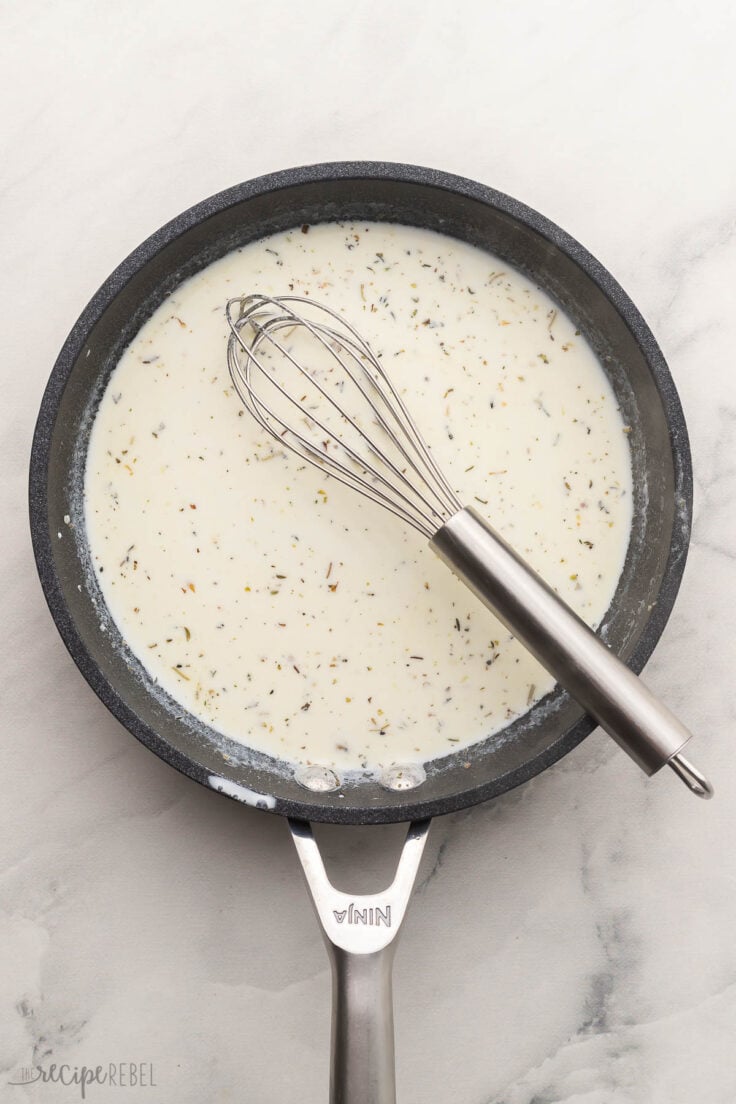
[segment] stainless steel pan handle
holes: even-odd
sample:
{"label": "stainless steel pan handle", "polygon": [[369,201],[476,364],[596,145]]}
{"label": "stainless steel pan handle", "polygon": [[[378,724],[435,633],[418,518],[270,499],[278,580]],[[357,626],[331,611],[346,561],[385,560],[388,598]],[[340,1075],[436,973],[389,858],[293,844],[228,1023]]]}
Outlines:
{"label": "stainless steel pan handle", "polygon": [[304,821],[289,820],[290,829],[324,936],[332,966],[333,992],[330,1104],[396,1104],[392,986],[392,968],[397,939],[414,884],[430,825],[430,820],[415,822],[409,826],[394,880],[384,892],[368,895],[351,895],[338,890],[330,883],[310,825]]}
{"label": "stainless steel pan handle", "polygon": [[694,794],[707,799],[713,794],[711,783],[680,754],[692,734],[647,688],[644,684],[512,549],[475,510],[466,507],[454,515],[429,542],[434,551],[617,742],[649,776],[668,763]]}

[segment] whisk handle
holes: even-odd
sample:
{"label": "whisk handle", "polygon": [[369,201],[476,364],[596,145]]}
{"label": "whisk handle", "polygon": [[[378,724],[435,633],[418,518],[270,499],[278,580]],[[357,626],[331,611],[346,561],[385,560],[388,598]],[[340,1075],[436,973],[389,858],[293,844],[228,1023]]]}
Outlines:
{"label": "whisk handle", "polygon": [[679,753],[693,735],[642,682],[558,596],[475,510],[466,507],[454,515],[429,541],[434,551],[629,755],[650,776],[669,763],[691,790],[702,797],[711,797],[712,786]]}

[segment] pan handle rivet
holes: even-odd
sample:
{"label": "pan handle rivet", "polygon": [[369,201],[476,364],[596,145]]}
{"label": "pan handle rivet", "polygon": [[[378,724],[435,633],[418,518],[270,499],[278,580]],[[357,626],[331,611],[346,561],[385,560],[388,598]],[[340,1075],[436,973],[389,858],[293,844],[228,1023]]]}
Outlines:
{"label": "pan handle rivet", "polygon": [[393,791],[401,791],[414,789],[423,783],[426,779],[426,772],[420,764],[400,765],[394,764],[386,769],[379,778],[380,784],[386,789]]}
{"label": "pan handle rivet", "polygon": [[314,764],[299,769],[295,774],[295,779],[300,785],[313,792],[330,792],[336,790],[340,787],[340,780],[334,771],[324,766]]}

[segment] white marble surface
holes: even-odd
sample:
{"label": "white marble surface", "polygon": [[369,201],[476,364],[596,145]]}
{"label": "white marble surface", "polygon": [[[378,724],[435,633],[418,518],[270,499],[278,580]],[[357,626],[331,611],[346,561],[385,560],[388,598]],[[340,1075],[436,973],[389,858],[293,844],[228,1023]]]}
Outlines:
{"label": "white marble surface", "polygon": [[[330,991],[327,963],[284,823],[202,790],[157,760],[112,719],[83,683],[56,634],[36,580],[26,522],[26,467],[34,417],[53,358],[83,304],[117,262],[162,221],[221,187],[286,165],[362,157],[425,163],[474,177],[531,203],[579,238],[611,269],[647,316],[671,364],[690,426],[696,474],[696,531],[681,596],[647,673],[650,682],[700,735],[694,755],[716,779],[717,799],[708,805],[690,798],[669,774],[649,784],[600,733],[540,779],[493,804],[436,823],[396,964],[399,1099],[404,1104],[732,1104],[736,1097],[736,903],[733,645],[736,394],[733,387],[736,182],[732,5],[615,0],[610,4],[314,1],[305,4],[93,3],[6,2],[0,6],[2,267],[3,733],[1,759],[0,1099],[11,1103],[79,1100],[75,1087],[8,1085],[26,1064],[153,1062],[155,1088],[89,1088],[89,1101],[325,1101]],[[374,874],[398,844],[397,830],[342,829],[322,834],[339,869],[359,862]]]}

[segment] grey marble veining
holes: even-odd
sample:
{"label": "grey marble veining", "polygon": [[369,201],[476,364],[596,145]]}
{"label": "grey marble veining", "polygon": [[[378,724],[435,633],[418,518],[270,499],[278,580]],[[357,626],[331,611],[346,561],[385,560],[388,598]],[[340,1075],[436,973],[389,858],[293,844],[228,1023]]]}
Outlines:
{"label": "grey marble veining", "polygon": [[[547,774],[494,803],[435,823],[398,953],[395,974],[399,1100],[404,1104],[732,1104],[736,1098],[736,909],[733,608],[736,597],[734,319],[736,180],[732,6],[616,0],[613,4],[351,3],[225,7],[170,0],[154,5],[96,5],[75,0],[55,6],[7,2],[0,11],[0,79],[7,97],[1,125],[3,403],[2,410],[3,623],[0,875],[0,1100],[36,1104],[79,1100],[78,1087],[8,1084],[32,1064],[153,1063],[153,1088],[89,1087],[91,1102],[325,1101],[330,998],[327,962],[285,824],[196,787],[135,743],[89,692],[61,645],[36,582],[26,521],[25,488],[30,436],[40,396],[56,352],[83,304],[123,255],[178,210],[231,183],[286,165],[363,156],[427,164],[468,175],[525,200],[574,234],[611,269],[644,313],[670,362],[691,432],[696,484],[694,540],[680,597],[645,677],[698,734],[697,757],[715,779],[717,798],[708,805],[693,800],[669,773],[649,783],[599,732]],[[337,881],[358,889],[376,888],[387,875],[403,832],[390,829],[324,829],[319,834]]]}

